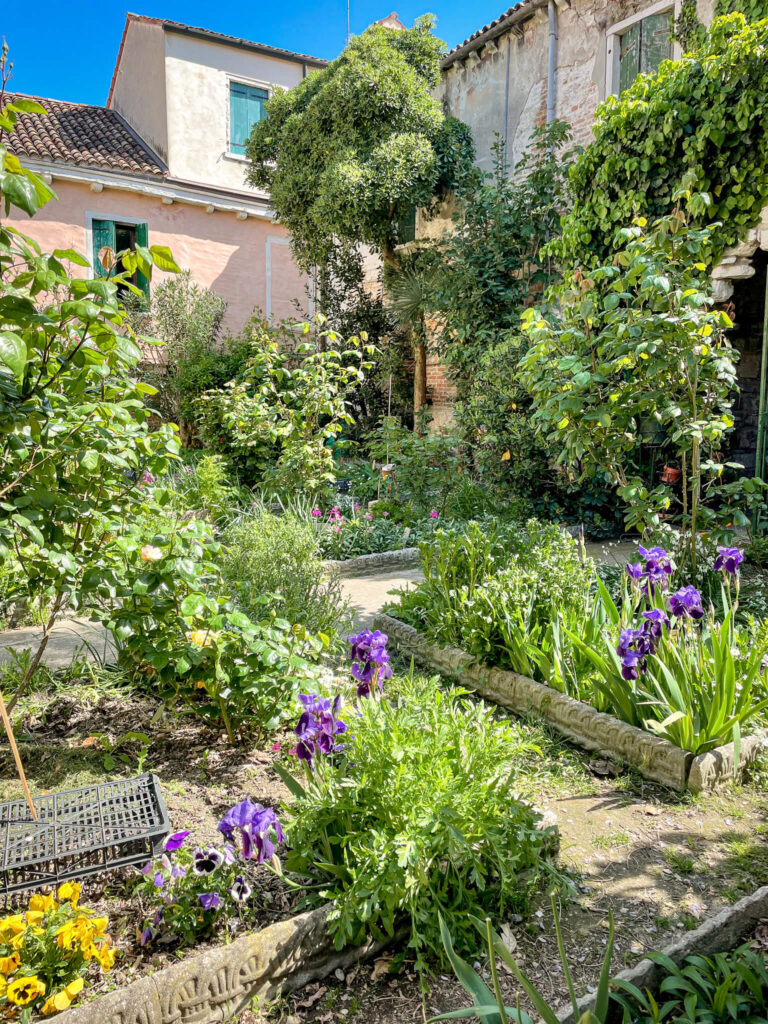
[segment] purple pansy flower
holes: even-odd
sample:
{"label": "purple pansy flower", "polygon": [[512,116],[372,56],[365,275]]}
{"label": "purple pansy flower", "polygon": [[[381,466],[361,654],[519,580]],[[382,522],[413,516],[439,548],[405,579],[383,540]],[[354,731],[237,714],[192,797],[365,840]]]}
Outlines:
{"label": "purple pansy flower", "polygon": [[671,614],[679,618],[688,618],[695,620],[702,619],[705,615],[700,595],[694,586],[685,586],[669,597],[669,605]]}
{"label": "purple pansy flower", "polygon": [[190,831],[188,830],[174,833],[167,838],[164,845],[164,849],[169,852],[174,852],[181,848],[187,836],[190,836]]}
{"label": "purple pansy flower", "polygon": [[241,876],[237,876],[229,889],[230,894],[235,902],[241,904],[246,902],[249,898],[252,892],[252,888],[246,879]]}
{"label": "purple pansy flower", "polygon": [[224,856],[220,851],[212,847],[206,848],[199,847],[195,849],[193,856],[193,870],[194,874],[199,876],[210,875],[224,864]]}
{"label": "purple pansy flower", "polygon": [[715,571],[719,571],[723,570],[727,573],[734,576],[738,575],[739,571],[739,567],[744,558],[744,553],[738,547],[726,547],[720,546],[714,564]]}
{"label": "purple pansy flower", "polygon": [[221,898],[218,892],[216,892],[199,894],[199,900],[202,907],[205,911],[218,909],[221,903]]}
{"label": "purple pansy flower", "polygon": [[243,857],[247,860],[256,857],[258,864],[262,864],[267,859],[271,858],[275,851],[275,847],[269,833],[273,833],[277,842],[282,842],[284,838],[281,826],[273,809],[263,807],[247,798],[227,812],[221,820],[218,827],[228,842],[233,840],[235,829],[240,831],[243,844]]}

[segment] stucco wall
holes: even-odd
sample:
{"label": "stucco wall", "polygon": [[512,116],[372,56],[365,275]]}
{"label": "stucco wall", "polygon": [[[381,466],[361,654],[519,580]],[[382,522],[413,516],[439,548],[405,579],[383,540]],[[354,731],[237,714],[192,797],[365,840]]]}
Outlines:
{"label": "stucco wall", "polygon": [[164,33],[161,24],[131,20],[126,32],[111,104],[162,159],[167,161],[168,142],[166,111],[165,64],[165,48]]}
{"label": "stucco wall", "polygon": [[[272,222],[251,217],[244,221],[238,220],[234,213],[216,212],[208,215],[203,208],[180,203],[165,205],[158,199],[107,189],[96,195],[85,185],[54,180],[53,186],[60,200],[50,202],[31,220],[23,215],[12,215],[8,221],[38,241],[46,252],[56,248],[71,248],[90,256],[88,215],[110,219],[128,218],[147,220],[149,244],[169,245],[179,266],[190,271],[195,281],[218,292],[228,303],[226,326],[236,332],[258,305],[265,312],[270,305],[275,318],[300,316],[293,301],[298,300],[303,311],[308,307],[304,281],[291,260],[285,229]],[[87,273],[83,268],[73,267],[73,274],[83,276]],[[153,282],[169,276],[156,271]]]}
{"label": "stucco wall", "polygon": [[303,68],[300,64],[173,33],[166,32],[166,84],[168,108],[168,161],[170,176],[230,189],[245,190],[246,159],[229,153],[229,80],[250,84],[270,90],[277,86],[291,88],[302,80]]}
{"label": "stucco wall", "polygon": [[[511,30],[496,38],[490,46],[482,47],[446,69],[439,90],[445,112],[461,119],[472,129],[479,167],[491,171],[493,164],[491,149],[497,134],[507,141],[508,164],[513,167],[527,148],[533,128],[546,120],[549,31],[546,2],[526,21],[518,23],[516,36]],[[595,110],[605,96],[607,29],[623,20],[652,6],[655,0],[573,0],[570,5],[558,4],[558,48],[556,82],[556,117],[571,123],[576,143],[587,145],[591,139]],[[698,0],[699,18],[706,23],[711,22],[714,0]]]}

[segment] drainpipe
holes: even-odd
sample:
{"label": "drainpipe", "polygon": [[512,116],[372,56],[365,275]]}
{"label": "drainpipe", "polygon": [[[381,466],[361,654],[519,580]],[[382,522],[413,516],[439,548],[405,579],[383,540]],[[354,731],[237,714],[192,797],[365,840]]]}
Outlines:
{"label": "drainpipe", "polygon": [[[766,432],[768,428],[766,406],[767,399],[768,375],[768,269],[766,279],[764,315],[762,343],[760,381],[755,476],[764,482],[766,478],[766,465],[767,443]],[[758,510],[754,511],[752,525],[754,534],[766,525],[761,520]]]}
{"label": "drainpipe", "polygon": [[508,159],[508,140],[509,106],[510,73],[511,53],[511,44],[512,32],[507,33],[508,42],[506,60],[505,92],[504,107],[504,129],[503,133],[504,155],[504,174],[506,178]]}
{"label": "drainpipe", "polygon": [[556,76],[558,35],[557,12],[555,0],[548,0],[549,47],[548,58],[547,97],[547,106],[546,120],[549,125],[555,119],[556,107]]}

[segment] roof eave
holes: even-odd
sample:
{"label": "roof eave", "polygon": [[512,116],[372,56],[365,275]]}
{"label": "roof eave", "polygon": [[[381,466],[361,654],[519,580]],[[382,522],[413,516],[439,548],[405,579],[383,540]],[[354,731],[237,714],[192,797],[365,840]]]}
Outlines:
{"label": "roof eave", "polygon": [[444,70],[490,41],[508,32],[512,26],[528,19],[536,8],[542,7],[547,5],[548,0],[522,0],[521,4],[509,13],[501,18],[497,24],[490,27],[471,41],[466,42],[445,56],[441,62],[441,68]]}
{"label": "roof eave", "polygon": [[162,22],[164,31],[187,36],[221,45],[242,49],[276,59],[284,60],[318,69],[326,67],[329,62],[322,59],[306,56],[290,51],[257,43],[225,36],[221,34],[191,26],[187,26],[172,22]]}

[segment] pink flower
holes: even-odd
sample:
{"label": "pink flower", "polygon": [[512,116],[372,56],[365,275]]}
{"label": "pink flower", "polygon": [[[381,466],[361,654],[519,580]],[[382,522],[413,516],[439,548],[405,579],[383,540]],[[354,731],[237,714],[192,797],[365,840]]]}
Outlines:
{"label": "pink flower", "polygon": [[435,510],[434,509],[430,511],[429,516],[434,519],[434,518],[438,518],[439,513]]}
{"label": "pink flower", "polygon": [[373,519],[373,514],[369,513],[367,513],[365,518],[369,521],[372,521]]}
{"label": "pink flower", "polygon": [[355,511],[357,511],[360,509],[360,505],[359,504],[355,504],[353,507],[354,512]]}
{"label": "pink flower", "polygon": [[384,517],[388,517],[389,516],[389,512],[386,511],[382,513]]}
{"label": "pink flower", "polygon": [[339,526],[335,526],[334,529],[335,532],[341,532],[341,527]]}
{"label": "pink flower", "polygon": [[272,749],[272,752],[279,752],[281,748],[281,743],[277,742],[272,745],[271,751]]}
{"label": "pink flower", "polygon": [[317,508],[313,508],[311,511],[311,515],[314,517],[320,517],[322,514],[321,510]]}

